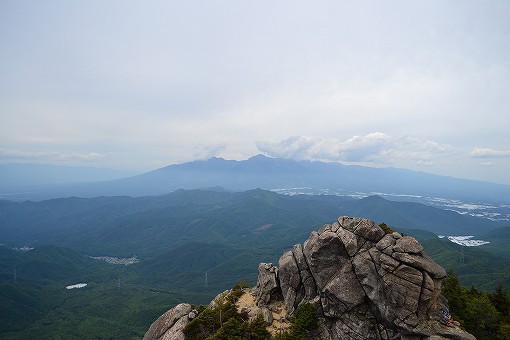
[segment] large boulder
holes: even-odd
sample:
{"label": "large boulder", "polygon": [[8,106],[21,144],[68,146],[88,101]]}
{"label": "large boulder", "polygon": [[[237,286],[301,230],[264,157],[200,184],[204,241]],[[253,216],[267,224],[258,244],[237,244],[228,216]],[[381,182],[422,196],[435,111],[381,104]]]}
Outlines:
{"label": "large boulder", "polygon": [[185,340],[185,336],[183,332],[185,326],[197,315],[197,311],[193,310],[190,304],[185,303],[181,303],[168,311],[161,316],[153,323],[145,334],[143,340]]}
{"label": "large boulder", "polygon": [[[425,254],[423,248],[416,239],[396,233],[387,234],[371,220],[344,216],[332,224],[326,224],[317,232],[313,232],[308,240],[282,255],[277,268],[271,267],[271,272],[277,273],[275,282],[271,275],[270,286],[271,296],[281,296],[290,315],[301,305],[308,302],[314,304],[321,319],[320,328],[311,338],[318,339],[475,339],[456,326],[447,327],[440,323],[440,314],[448,302],[441,295],[442,282],[446,276],[446,271]],[[259,287],[267,286],[267,274],[259,269]],[[265,305],[271,299],[268,294],[256,296]]]}

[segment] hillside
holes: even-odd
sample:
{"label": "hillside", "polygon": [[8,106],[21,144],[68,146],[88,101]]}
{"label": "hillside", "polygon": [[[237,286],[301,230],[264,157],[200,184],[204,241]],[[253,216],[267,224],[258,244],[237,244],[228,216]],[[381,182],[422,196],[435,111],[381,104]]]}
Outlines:
{"label": "hillside", "polygon": [[[500,257],[509,256],[505,234],[509,227],[501,227],[502,223],[443,210],[416,203],[389,201],[376,196],[359,199],[322,195],[317,196],[303,195],[288,196],[258,189],[244,192],[231,192],[208,190],[179,190],[167,195],[135,198],[127,197],[104,197],[89,199],[72,198],[20,203],[0,201],[0,242],[15,247],[29,246],[36,247],[52,244],[73,249],[90,256],[139,257],[143,264],[140,275],[148,280],[138,280],[166,290],[170,276],[173,282],[186,282],[194,294],[203,295],[206,272],[209,287],[226,287],[244,278],[254,281],[254,273],[247,269],[263,261],[272,261],[284,250],[308,236],[313,229],[332,219],[340,212],[354,216],[367,216],[379,223],[383,222],[418,238],[428,245],[445,244],[432,252],[446,268],[454,266],[460,255],[460,246],[448,242],[438,243],[437,235],[475,235],[486,234],[491,243],[473,251],[483,251],[481,258]],[[471,276],[461,275],[461,279],[467,284],[474,282],[492,289],[496,283],[494,276],[478,270]],[[499,273],[505,271],[495,265],[484,267]],[[411,227],[422,231],[407,230]]]}
{"label": "hillside", "polygon": [[258,244],[273,250],[280,251],[308,235],[312,227],[332,219],[340,211],[353,216],[366,216],[378,222],[385,222],[398,228],[415,228],[446,235],[477,235],[506,225],[502,222],[473,217],[431,207],[416,203],[395,202],[376,197],[360,199],[324,195],[314,196],[304,195],[288,196],[258,189],[244,192],[220,192],[208,190],[179,190],[168,195],[135,198],[127,197],[103,197],[88,199],[75,198],[57,199],[38,202],[19,202],[0,201],[0,242],[13,246],[54,244],[73,248],[94,256],[109,255],[128,257],[134,254],[144,258],[152,257],[190,242],[215,243],[231,246],[251,248],[252,244]]}
{"label": "hillside", "polygon": [[[81,337],[86,334],[99,337],[112,336],[119,338],[137,338],[137,327],[143,326],[144,322],[136,312],[141,308],[149,315],[156,315],[163,306],[159,303],[176,303],[174,299],[162,297],[150,292],[145,288],[122,282],[122,287],[116,286],[119,278],[125,279],[134,276],[120,266],[113,266],[104,262],[92,259],[73,250],[54,246],[43,246],[29,250],[17,251],[0,246],[0,299],[2,307],[0,311],[0,336],[4,339],[37,338],[54,338],[59,337],[71,339]],[[66,286],[87,282],[86,288],[66,290]]]}

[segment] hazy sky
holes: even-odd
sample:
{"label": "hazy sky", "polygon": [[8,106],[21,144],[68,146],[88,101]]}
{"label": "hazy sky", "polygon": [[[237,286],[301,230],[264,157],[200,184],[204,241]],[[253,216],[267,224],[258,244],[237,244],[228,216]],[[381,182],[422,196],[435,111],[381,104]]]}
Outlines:
{"label": "hazy sky", "polygon": [[404,167],[428,172],[510,184],[510,1],[429,1],[125,1],[34,1],[4,0],[0,2],[0,163],[25,162],[148,170],[170,164],[217,156],[229,159],[244,159],[260,153],[275,157],[322,160],[364,165]]}

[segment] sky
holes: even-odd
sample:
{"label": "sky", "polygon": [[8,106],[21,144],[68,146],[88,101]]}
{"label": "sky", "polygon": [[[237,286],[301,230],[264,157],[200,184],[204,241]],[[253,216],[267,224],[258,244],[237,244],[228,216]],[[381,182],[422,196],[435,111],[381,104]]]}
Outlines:
{"label": "sky", "polygon": [[106,1],[4,0],[0,2],[0,163],[38,163],[147,171],[172,164],[213,157],[242,160],[256,155],[382,167],[399,167],[450,176],[510,184],[510,1],[431,0],[417,1],[263,1]]}

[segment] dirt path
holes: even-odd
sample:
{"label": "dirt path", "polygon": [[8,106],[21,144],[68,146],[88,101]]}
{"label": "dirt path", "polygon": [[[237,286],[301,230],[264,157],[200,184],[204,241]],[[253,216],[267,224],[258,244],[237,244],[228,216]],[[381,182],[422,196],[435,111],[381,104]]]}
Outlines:
{"label": "dirt path", "polygon": [[[272,324],[265,328],[274,336],[289,329],[289,325],[286,318],[286,311],[285,306],[283,302],[279,301],[280,302],[273,303],[269,308],[272,312],[273,319]],[[239,313],[244,313],[248,312],[250,319],[256,318],[258,314],[262,314],[262,310],[256,305],[255,299],[253,295],[251,290],[244,293],[238,300],[236,303],[236,306]]]}

